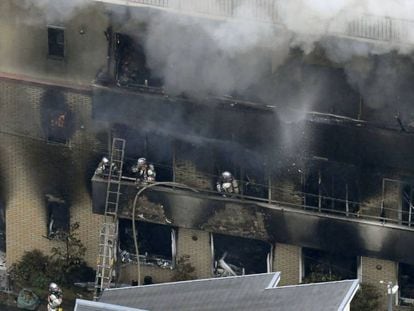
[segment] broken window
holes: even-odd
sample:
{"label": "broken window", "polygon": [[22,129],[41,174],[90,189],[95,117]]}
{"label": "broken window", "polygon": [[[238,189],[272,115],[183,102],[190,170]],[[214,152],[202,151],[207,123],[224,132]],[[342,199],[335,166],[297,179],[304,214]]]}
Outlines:
{"label": "broken window", "polygon": [[398,272],[399,270],[399,279],[400,293],[402,305],[414,305],[414,266],[406,264],[401,263],[400,262]]}
{"label": "broken window", "polygon": [[319,250],[307,248],[302,248],[303,264],[303,282],[308,283],[339,280],[357,278],[357,256],[347,256],[343,254],[335,254]]}
{"label": "broken window", "polygon": [[64,28],[60,27],[52,26],[48,26],[47,31],[48,29],[48,55],[49,57],[58,58],[64,58],[65,51],[64,38]]}
{"label": "broken window", "polygon": [[359,199],[358,182],[358,176],[356,168],[339,163],[324,161],[314,161],[309,164],[305,174],[303,189],[305,193],[304,202],[305,207],[313,207],[319,211],[328,212],[336,212],[347,215],[357,213],[359,209],[359,204],[357,203]]}
{"label": "broken window", "polygon": [[67,144],[74,130],[74,124],[72,116],[72,112],[70,108],[67,104],[64,92],[58,88],[50,88],[44,92],[41,103],[41,109],[42,125],[48,143]]}
{"label": "broken window", "polygon": [[133,37],[125,34],[117,33],[116,36],[116,78],[119,85],[122,86],[132,87],[137,86],[146,86],[161,87],[161,80],[153,77],[149,68],[148,69],[144,48],[142,44],[142,38]]}
{"label": "broken window", "polygon": [[218,234],[212,234],[212,242],[211,240],[214,263],[214,275],[217,277],[248,274],[265,273],[271,271],[272,254],[271,253],[271,245],[263,241],[252,239],[236,237]]}
{"label": "broken window", "polygon": [[70,112],[61,110],[57,111],[51,112],[50,118],[50,122],[48,127],[47,138],[48,143],[67,144],[70,136],[70,132],[68,123],[70,122]]}
{"label": "broken window", "polygon": [[[176,246],[176,232],[174,228],[170,226],[137,221],[136,222],[137,238],[140,263],[148,265],[158,266],[164,268],[172,268],[175,260]],[[119,222],[120,253],[122,262],[126,262],[137,261],[137,259],[133,235],[132,220],[122,219]]]}
{"label": "broken window", "polygon": [[47,237],[51,239],[55,239],[59,240],[63,239],[65,235],[68,231],[70,224],[70,220],[69,209],[66,203],[63,199],[50,194],[46,194],[47,214]]}

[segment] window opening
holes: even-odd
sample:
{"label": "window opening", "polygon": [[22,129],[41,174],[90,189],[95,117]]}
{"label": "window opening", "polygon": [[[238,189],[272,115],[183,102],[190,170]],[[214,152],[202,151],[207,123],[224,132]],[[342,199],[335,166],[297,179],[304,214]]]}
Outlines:
{"label": "window opening", "polygon": [[48,31],[48,54],[50,57],[59,58],[64,58],[65,51],[64,36],[64,28],[60,27],[50,26],[49,25],[47,29]]}
{"label": "window opening", "polygon": [[50,239],[55,239],[60,240],[64,239],[66,233],[68,232],[70,224],[70,220],[69,209],[65,201],[65,200],[50,194],[46,194],[47,214],[47,237]]}
{"label": "window opening", "polygon": [[147,86],[160,87],[162,84],[160,79],[153,77],[149,68],[148,68],[144,49],[141,39],[124,34],[118,33],[116,35],[116,77],[118,85],[127,87],[142,86],[149,87]]}
{"label": "window opening", "polygon": [[[175,261],[176,251],[176,233],[174,228],[170,226],[137,221],[136,222],[137,236],[140,264],[156,266],[164,268],[172,268]],[[134,243],[132,225],[131,220],[123,219],[119,219],[119,232],[121,261],[125,263],[135,261],[136,263],[137,259]]]}
{"label": "window opening", "polygon": [[302,282],[307,283],[331,281],[357,278],[357,267],[358,261],[356,256],[345,256],[342,254],[335,254],[314,249],[307,248],[303,248],[302,251],[304,271],[304,278]]}
{"label": "window opening", "polygon": [[213,234],[212,243],[212,247],[214,262],[213,272],[215,277],[261,273],[268,272],[271,249],[270,244],[263,241],[252,239],[236,237],[218,234]]}
{"label": "window opening", "polygon": [[400,262],[398,272],[399,270],[399,283],[401,300],[401,304],[404,305],[414,305],[414,266],[407,264],[401,263]]}

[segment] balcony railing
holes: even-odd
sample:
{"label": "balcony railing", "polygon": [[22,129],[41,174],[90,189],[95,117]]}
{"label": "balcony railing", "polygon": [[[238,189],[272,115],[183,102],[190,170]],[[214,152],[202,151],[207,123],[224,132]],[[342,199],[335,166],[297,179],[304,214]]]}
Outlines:
{"label": "balcony railing", "polygon": [[[177,182],[186,184],[197,190],[198,194],[203,194],[212,197],[224,197],[230,200],[238,200],[246,202],[253,202],[269,204],[287,207],[301,210],[312,213],[318,213],[326,215],[340,216],[350,218],[356,220],[365,220],[374,221],[384,224],[391,224],[412,227],[414,226],[414,208],[410,201],[409,210],[397,209],[385,206],[383,200],[369,203],[354,201],[346,198],[336,198],[331,196],[300,191],[295,191],[286,188],[273,185],[271,179],[261,183],[238,181],[240,190],[240,194],[230,194],[220,193],[215,190],[215,181],[219,178],[216,175],[198,172],[186,171],[179,174],[184,176],[187,181],[202,179],[210,180],[210,185],[209,189],[201,188],[194,184],[188,184],[181,179]],[[178,181],[175,179],[176,173],[172,167],[160,164],[154,163],[155,167],[164,171],[171,171],[168,175],[173,176],[173,182]],[[134,184],[135,179],[131,175],[122,177],[123,182]],[[170,188],[175,188],[172,186],[164,186]],[[164,181],[172,181],[170,180],[161,180]]]}
{"label": "balcony railing", "polygon": [[[281,18],[281,9],[280,0],[94,0],[92,1],[131,6],[142,6],[168,10],[191,15],[200,15],[213,18],[226,19],[239,19],[276,24],[284,27],[288,30],[290,28],[283,24],[283,18]],[[326,21],[329,26],[326,31],[326,35],[335,35],[386,42],[392,42],[404,44],[414,44],[414,39],[409,35],[414,28],[414,21],[400,19],[388,17],[367,15],[362,15],[356,19],[348,18],[338,18],[332,21]]]}
{"label": "balcony railing", "polygon": [[413,40],[409,37],[410,32],[414,30],[414,22],[408,20],[396,19],[388,17],[382,17],[365,15],[348,23],[345,34],[351,37],[363,38],[381,41],[399,42],[402,43],[412,44]]}

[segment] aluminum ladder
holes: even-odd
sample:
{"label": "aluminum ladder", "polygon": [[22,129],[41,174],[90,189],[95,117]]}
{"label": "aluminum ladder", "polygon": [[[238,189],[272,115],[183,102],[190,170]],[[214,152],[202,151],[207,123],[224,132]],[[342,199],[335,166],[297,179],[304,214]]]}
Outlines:
{"label": "aluminum ladder", "polygon": [[107,187],[105,205],[104,222],[101,229],[99,239],[99,248],[96,273],[94,299],[96,301],[104,289],[109,288],[113,277],[114,269],[117,256],[118,224],[117,216],[119,203],[121,182],[125,147],[125,139],[114,138],[112,144],[110,162],[110,168],[107,181]]}

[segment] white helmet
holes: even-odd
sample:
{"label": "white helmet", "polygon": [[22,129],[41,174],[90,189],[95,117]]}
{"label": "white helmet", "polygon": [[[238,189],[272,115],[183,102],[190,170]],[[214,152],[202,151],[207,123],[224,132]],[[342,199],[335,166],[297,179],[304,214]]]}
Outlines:
{"label": "white helmet", "polygon": [[53,282],[49,284],[49,291],[52,292],[57,292],[59,289],[58,285],[55,283]]}
{"label": "white helmet", "polygon": [[222,174],[223,179],[226,179],[227,180],[232,178],[232,174],[230,172],[226,171],[225,170]]}
{"label": "white helmet", "polygon": [[109,162],[108,158],[107,157],[103,157],[102,160],[102,161],[104,164],[108,164]]}
{"label": "white helmet", "polygon": [[144,158],[140,158],[137,160],[137,164],[140,166],[141,165],[145,165],[146,163],[146,159]]}

